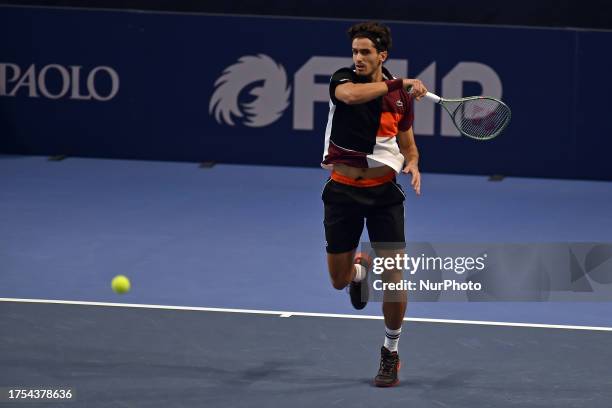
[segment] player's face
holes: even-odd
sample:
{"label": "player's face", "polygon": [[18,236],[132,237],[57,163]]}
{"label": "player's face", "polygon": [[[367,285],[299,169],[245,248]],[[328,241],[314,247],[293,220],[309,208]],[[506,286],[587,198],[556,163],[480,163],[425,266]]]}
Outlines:
{"label": "player's face", "polygon": [[378,52],[374,46],[373,42],[367,38],[355,38],[352,43],[352,49],[353,61],[355,65],[357,74],[365,76],[373,76],[381,67],[387,56],[387,51]]}

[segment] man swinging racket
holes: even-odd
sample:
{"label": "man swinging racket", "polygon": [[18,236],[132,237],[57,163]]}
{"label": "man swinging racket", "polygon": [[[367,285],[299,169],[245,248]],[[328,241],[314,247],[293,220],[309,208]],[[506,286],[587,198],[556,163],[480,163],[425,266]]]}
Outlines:
{"label": "man swinging racket", "polygon": [[[365,220],[369,237],[378,256],[392,255],[405,249],[404,222],[404,192],[394,177],[401,172],[412,174],[411,184],[417,195],[420,194],[419,156],[412,129],[413,117],[413,98],[419,99],[428,92],[422,82],[416,79],[395,79],[383,65],[391,47],[391,35],[388,27],[379,23],[369,22],[354,25],[347,31],[351,41],[354,67],[340,69],[332,75],[329,87],[331,101],[326,133],[322,166],[333,171],[322,192],[328,267],[333,286],[340,290],[349,285],[350,300],[355,309],[363,309],[367,302],[367,274],[371,261],[367,254],[356,254]],[[390,299],[385,291],[382,309],[386,328],[379,371],[375,378],[375,385],[388,388],[397,384],[400,363],[397,348],[406,307],[405,292],[400,299]],[[401,271],[398,275],[387,275],[386,280],[398,281]],[[376,243],[385,243],[385,249],[376,249]]]}

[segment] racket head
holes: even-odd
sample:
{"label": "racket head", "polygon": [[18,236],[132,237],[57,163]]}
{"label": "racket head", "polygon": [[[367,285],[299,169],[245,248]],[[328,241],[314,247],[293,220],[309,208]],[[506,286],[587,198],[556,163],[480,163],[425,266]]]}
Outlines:
{"label": "racket head", "polygon": [[489,97],[472,97],[459,100],[442,100],[441,104],[447,109],[451,116],[455,125],[462,135],[478,140],[489,140],[494,138],[501,134],[506,128],[510,122],[511,118],[511,110],[505,103],[497,99]]}

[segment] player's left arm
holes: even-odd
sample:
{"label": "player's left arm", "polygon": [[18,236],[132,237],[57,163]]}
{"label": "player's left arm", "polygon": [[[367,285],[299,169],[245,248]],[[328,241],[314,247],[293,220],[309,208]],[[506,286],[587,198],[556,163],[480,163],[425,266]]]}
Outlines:
{"label": "player's left arm", "polygon": [[398,131],[397,140],[399,145],[400,151],[405,158],[404,165],[402,172],[406,174],[412,174],[412,179],[411,184],[417,195],[420,195],[421,178],[418,166],[419,158],[419,153],[415,141],[412,127],[404,131]]}

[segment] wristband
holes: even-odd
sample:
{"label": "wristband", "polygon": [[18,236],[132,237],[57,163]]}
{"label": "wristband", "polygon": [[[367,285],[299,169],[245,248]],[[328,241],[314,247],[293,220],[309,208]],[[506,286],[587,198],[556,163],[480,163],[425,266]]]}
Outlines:
{"label": "wristband", "polygon": [[388,88],[388,92],[390,92],[398,90],[402,88],[403,86],[403,81],[400,77],[399,79],[388,80],[384,81]]}

